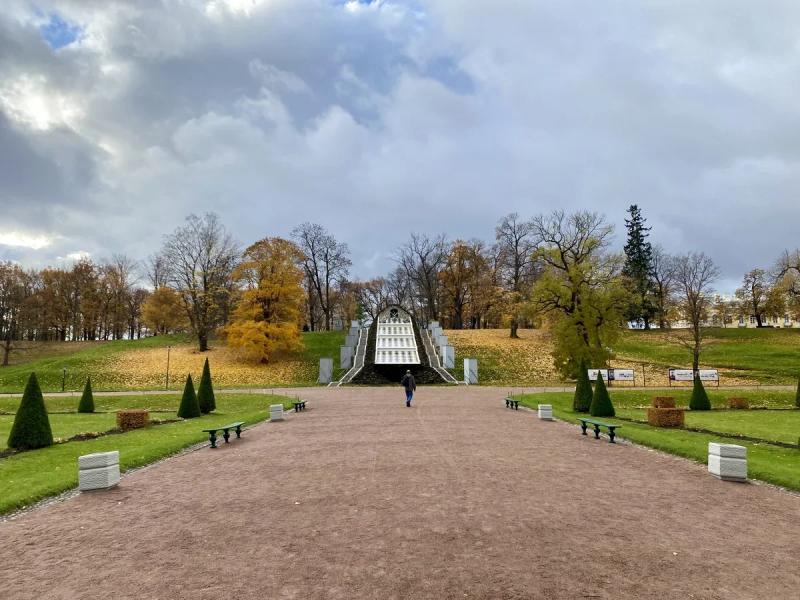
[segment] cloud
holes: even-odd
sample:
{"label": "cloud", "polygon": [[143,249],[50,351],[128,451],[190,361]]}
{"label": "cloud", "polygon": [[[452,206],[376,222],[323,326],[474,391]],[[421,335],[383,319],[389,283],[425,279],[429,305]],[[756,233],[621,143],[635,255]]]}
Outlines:
{"label": "cloud", "polygon": [[16,231],[0,232],[0,245],[22,248],[27,248],[37,250],[44,248],[50,245],[52,240],[42,235],[32,235]]}
{"label": "cloud", "polygon": [[50,246],[13,250],[13,259],[37,265],[81,250],[99,258],[121,251],[142,259],[189,213],[215,209],[244,244],[267,235],[287,235],[298,222],[320,221],[353,249],[355,275],[369,277],[391,269],[391,251],[415,231],[490,239],[496,219],[512,210],[529,215],[561,207],[602,211],[621,228],[628,204],[639,203],[653,228],[652,237],[671,251],[704,250],[715,258],[730,282],[755,265],[768,266],[783,248],[797,245],[793,224],[800,219],[798,189],[800,54],[793,26],[800,17],[800,4],[778,1],[761,11],[745,0],[624,2],[610,8],[591,1],[553,2],[430,0],[425,2],[302,0],[198,0],[176,3],[86,0],[40,1],[36,10],[25,0],[12,0],[0,16],[0,197],[4,231],[21,231],[55,240]]}

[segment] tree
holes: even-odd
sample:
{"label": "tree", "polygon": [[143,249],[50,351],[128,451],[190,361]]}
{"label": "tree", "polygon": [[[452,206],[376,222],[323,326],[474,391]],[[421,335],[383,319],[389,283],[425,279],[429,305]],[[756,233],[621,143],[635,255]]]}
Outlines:
{"label": "tree", "polygon": [[554,357],[556,366],[565,377],[575,377],[581,361],[596,365],[605,365],[610,357],[609,345],[619,335],[624,321],[623,313],[628,301],[627,293],[622,285],[620,276],[621,257],[605,252],[614,229],[599,214],[588,212],[568,213],[557,211],[550,215],[536,217],[533,221],[536,237],[542,241],[535,257],[540,266],[540,275],[534,287],[531,308],[536,313],[552,319],[554,335]]}
{"label": "tree", "polygon": [[674,266],[674,275],[677,288],[680,295],[680,308],[684,318],[690,324],[690,335],[688,339],[684,337],[676,337],[677,341],[689,349],[692,354],[692,370],[697,373],[703,344],[704,332],[702,325],[712,301],[713,284],[719,276],[719,271],[712,259],[703,253],[692,252],[676,258]]}
{"label": "tree", "polygon": [[588,412],[592,403],[593,395],[592,387],[588,375],[586,364],[584,361],[580,361],[578,370],[576,387],[573,402],[573,412]]}
{"label": "tree", "polygon": [[757,268],[747,272],[744,276],[742,286],[736,290],[735,294],[741,305],[742,311],[745,316],[752,315],[756,318],[757,327],[763,327],[764,314],[769,293],[769,287],[766,277],[766,272],[762,269]]}
{"label": "tree", "polygon": [[476,240],[469,242],[457,240],[451,245],[442,269],[439,275],[442,295],[443,314],[448,314],[450,327],[457,329],[463,328],[469,310],[473,304],[478,291],[482,274],[486,272],[487,268],[482,252],[482,243]]}
{"label": "tree", "polygon": [[212,383],[208,358],[206,358],[197,394],[199,407],[202,414],[207,414],[216,409],[215,398]]}
{"label": "tree", "polygon": [[[322,225],[305,222],[291,233],[302,253],[302,261],[305,272],[309,294],[315,301],[309,305],[318,304],[323,314],[325,330],[330,330],[335,309],[335,290],[337,285],[346,279],[351,265],[350,252],[346,244],[338,242]],[[314,315],[310,314],[309,327],[314,330]]]}
{"label": "tree", "polygon": [[694,377],[692,394],[690,398],[689,407],[692,410],[711,410],[711,404],[708,396],[701,379],[697,373],[696,373]]}
{"label": "tree", "polygon": [[141,309],[142,322],[156,334],[165,334],[185,330],[188,323],[185,311],[179,294],[170,288],[166,287],[159,287],[147,297]]}
{"label": "tree", "polygon": [[656,312],[652,297],[653,287],[652,274],[653,268],[652,247],[648,239],[650,228],[645,225],[646,221],[641,212],[640,208],[636,204],[629,206],[630,219],[624,219],[628,234],[627,241],[624,247],[625,261],[623,270],[631,300],[626,316],[629,321],[640,322],[649,330],[651,321]]}
{"label": "tree", "polygon": [[44,402],[41,390],[35,373],[31,373],[25,388],[21,402],[16,414],[7,443],[8,447],[18,449],[35,449],[53,445],[53,438],[48,415]]}
{"label": "tree", "polygon": [[713,315],[724,329],[731,320],[731,303],[721,295],[718,294],[714,296],[712,311],[713,309]]}
{"label": "tree", "polygon": [[603,379],[599,371],[591,403],[589,410],[589,414],[594,417],[611,417],[615,416],[615,410]]}
{"label": "tree", "polygon": [[91,381],[88,377],[79,403],[77,413],[94,413],[95,411]]}
{"label": "tree", "polygon": [[504,276],[507,294],[507,305],[511,314],[510,337],[517,338],[517,333],[522,310],[534,278],[534,266],[533,255],[537,245],[536,226],[530,221],[521,220],[517,213],[510,213],[499,221],[495,229],[495,238],[498,248],[501,271]]}
{"label": "tree", "polygon": [[185,419],[189,419],[199,417],[201,416],[201,412],[191,375],[192,374],[188,374],[180,405],[177,414],[178,417]]}
{"label": "tree", "polygon": [[303,273],[301,266],[305,256],[293,242],[280,238],[265,238],[249,247],[244,254],[243,260],[234,274],[235,280],[242,286],[239,303],[233,315],[232,323],[225,329],[229,346],[240,349],[249,359],[267,364],[276,352],[297,350],[301,347],[300,330],[304,292],[302,287]]}
{"label": "tree", "polygon": [[440,320],[440,272],[446,261],[448,243],[444,235],[433,237],[413,233],[410,241],[400,248],[397,252],[396,260],[404,272],[409,294],[408,303],[410,308],[425,321]]}
{"label": "tree", "polygon": [[670,313],[673,307],[674,280],[675,282],[674,258],[667,254],[660,245],[651,247],[651,271],[653,295],[653,305],[654,315],[660,329],[667,329],[670,325]]}
{"label": "tree", "polygon": [[207,352],[209,337],[217,326],[225,322],[230,293],[231,277],[239,252],[232,238],[215,213],[207,213],[202,217],[191,215],[187,217],[185,226],[178,228],[166,238],[162,254],[169,266],[169,280],[180,296],[193,332],[197,338],[200,352]]}

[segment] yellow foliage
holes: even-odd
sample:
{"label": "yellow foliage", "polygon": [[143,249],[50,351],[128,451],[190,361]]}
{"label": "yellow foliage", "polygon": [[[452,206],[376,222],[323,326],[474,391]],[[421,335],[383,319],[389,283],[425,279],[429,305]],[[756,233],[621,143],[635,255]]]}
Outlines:
{"label": "yellow foliage", "polygon": [[229,346],[239,350],[249,361],[266,363],[277,352],[298,350],[301,346],[300,334],[301,312],[305,295],[302,286],[303,272],[299,266],[303,256],[295,244],[281,238],[265,238],[249,247],[244,254],[244,260],[233,275],[243,285],[241,297],[230,324],[225,330]]}
{"label": "yellow foliage", "polygon": [[185,330],[188,326],[188,321],[178,293],[168,287],[160,287],[150,294],[142,307],[142,321],[151,329],[159,333],[166,333]]}

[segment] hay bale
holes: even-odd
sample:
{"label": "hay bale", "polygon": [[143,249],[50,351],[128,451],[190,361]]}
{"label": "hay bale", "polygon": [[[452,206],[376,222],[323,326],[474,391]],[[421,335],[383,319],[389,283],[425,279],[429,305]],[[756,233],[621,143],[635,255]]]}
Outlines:
{"label": "hay bale", "polygon": [[116,415],[117,427],[124,431],[145,427],[149,424],[149,415],[148,410],[138,409],[117,410]]}
{"label": "hay bale", "polygon": [[647,409],[647,419],[649,424],[656,427],[684,427],[684,415],[685,409],[673,408],[658,408],[652,407]]}
{"label": "hay bale", "polygon": [[676,408],[676,405],[674,397],[654,397],[651,402],[652,408]]}
{"label": "hay bale", "polygon": [[728,407],[731,409],[749,409],[749,403],[747,399],[738,397],[733,397],[728,399]]}

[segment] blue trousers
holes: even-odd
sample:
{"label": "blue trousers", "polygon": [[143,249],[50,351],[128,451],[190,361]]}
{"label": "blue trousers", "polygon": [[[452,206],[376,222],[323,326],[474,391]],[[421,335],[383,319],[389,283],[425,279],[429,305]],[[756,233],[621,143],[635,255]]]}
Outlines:
{"label": "blue trousers", "polygon": [[413,397],[413,390],[406,390],[406,402],[407,404],[410,403]]}

